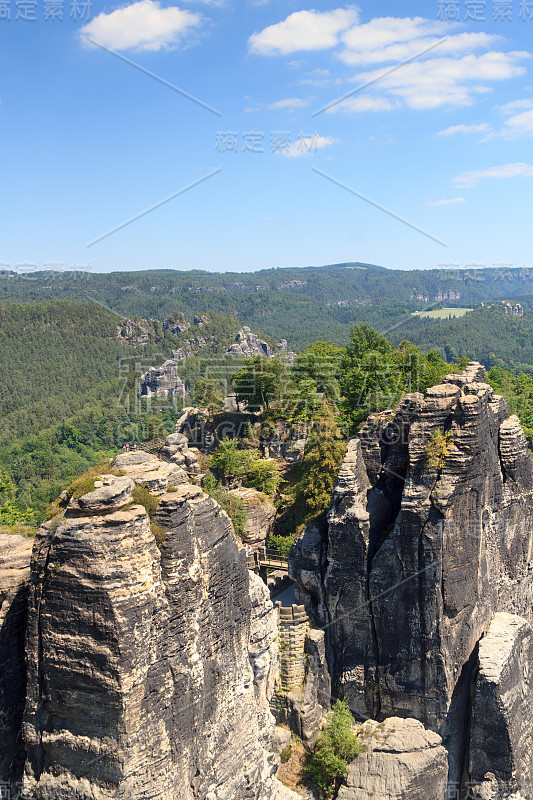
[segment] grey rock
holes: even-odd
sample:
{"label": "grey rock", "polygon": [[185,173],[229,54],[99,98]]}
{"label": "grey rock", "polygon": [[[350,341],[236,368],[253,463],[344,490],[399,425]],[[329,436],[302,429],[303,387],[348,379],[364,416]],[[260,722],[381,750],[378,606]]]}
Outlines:
{"label": "grey rock", "polygon": [[253,681],[257,712],[260,720],[259,731],[264,746],[268,751],[274,728],[274,719],[270,710],[270,701],[274,693],[277,674],[279,653],[277,617],[270,596],[268,589],[259,576],[249,571],[249,590],[251,605],[250,635],[248,645],[248,652],[253,675]]}
{"label": "grey rock", "polygon": [[243,326],[236,336],[235,343],[227,349],[226,355],[232,355],[249,357],[256,356],[263,356],[268,358],[272,358],[279,354],[286,359],[289,364],[294,363],[295,357],[295,353],[288,351],[286,339],[281,340],[274,352],[267,342],[261,340],[257,334],[252,333],[249,327]]}
{"label": "grey rock", "polygon": [[209,797],[231,800],[282,800],[284,791],[273,778],[275,759],[269,755],[273,722],[268,705],[273,688],[276,659],[276,618],[266,588],[251,578],[228,516],[199,487],[188,484],[161,495],[157,521],[166,531],[165,541],[158,550],[145,508],[129,503],[130,477],[109,477],[109,483],[67,508],[64,517],[41,527],[36,538],[30,591],[27,644],[28,682],[23,730],[26,749],[24,799],[66,800],[74,795],[90,800],[205,800]]}
{"label": "grey rock", "polygon": [[170,435],[166,438],[165,443],[160,452],[161,458],[174,464],[181,467],[185,474],[193,475],[201,473],[200,459],[200,452],[195,448],[190,448],[187,436],[181,432],[184,421],[191,412],[196,411],[196,409],[187,408],[183,411],[181,416],[176,425],[174,433]]}
{"label": "grey rock", "polygon": [[[421,394],[406,395],[396,410],[372,416],[348,448],[329,511],[327,532],[308,528],[291,549],[289,572],[299,583],[307,610],[327,631],[326,645],[334,695],[345,697],[355,714],[380,718],[394,714],[418,719],[434,731],[441,732],[450,751],[450,767],[454,781],[460,774],[466,745],[462,732],[468,729],[468,689],[476,644],[487,630],[495,611],[506,611],[523,616],[529,614],[533,597],[531,562],[533,519],[533,472],[525,438],[516,417],[510,415],[505,402],[484,382],[485,372],[474,362],[465,372]],[[431,466],[428,455],[436,431],[446,436],[446,451],[439,468]]]}
{"label": "grey rock", "polygon": [[113,468],[122,472],[137,485],[143,486],[155,493],[161,493],[172,487],[184,484],[188,482],[187,472],[175,463],[166,463],[154,456],[143,451],[136,451],[117,455],[111,464]]}
{"label": "grey rock", "polygon": [[30,574],[30,559],[33,541],[18,535],[0,534],[0,783],[8,796],[8,787],[15,786],[22,776],[24,760],[24,749],[21,733],[22,719],[26,693],[26,679],[24,646],[26,629],[28,591]]}
{"label": "grey rock", "polygon": [[129,477],[117,477],[111,474],[103,474],[95,484],[94,490],[78,498],[72,498],[67,506],[71,514],[98,515],[113,512],[131,500],[131,493],[135,484]]}
{"label": "grey rock", "polygon": [[362,746],[360,754],[350,763],[347,778],[337,794],[338,800],[444,800],[446,790],[448,769],[446,751],[438,735],[425,729],[418,720],[391,717],[380,723],[370,720],[364,723],[359,730],[358,735]]}
{"label": "grey rock", "polygon": [[243,536],[243,541],[255,548],[263,545],[271,532],[276,514],[276,509],[271,501],[255,489],[243,487],[231,490],[227,493],[243,502],[247,513],[247,520]]}
{"label": "grey rock", "polygon": [[533,796],[531,781],[533,770],[532,726],[531,711],[533,700],[533,682],[531,672],[533,661],[533,629],[530,623],[518,616],[505,613],[497,613],[479,644],[479,666],[474,683],[469,755],[468,761],[469,781],[473,784],[487,782],[506,786],[509,792],[520,790],[523,796],[529,799]]}
{"label": "grey rock", "polygon": [[179,360],[175,359],[168,359],[159,367],[152,367],[140,377],[140,387],[141,397],[152,397],[170,399],[175,398],[184,399],[186,395],[186,387],[179,374]]}
{"label": "grey rock", "polygon": [[272,739],[271,747],[273,752],[278,755],[281,755],[282,751],[290,744],[292,736],[291,731],[287,728],[279,726],[276,726]]}

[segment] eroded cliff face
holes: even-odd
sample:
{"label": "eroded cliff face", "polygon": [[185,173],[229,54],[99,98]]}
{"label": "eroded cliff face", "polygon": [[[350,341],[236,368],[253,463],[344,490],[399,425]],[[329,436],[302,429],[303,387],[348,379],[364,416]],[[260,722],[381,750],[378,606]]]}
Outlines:
{"label": "eroded cliff face", "polygon": [[26,677],[24,648],[30,568],[30,555],[33,542],[21,536],[0,534],[0,783],[1,787],[21,779],[24,762],[24,750],[21,726],[26,694]]}
{"label": "eroded cliff face", "polygon": [[327,535],[309,527],[291,552],[290,569],[302,589],[307,607],[326,628],[334,693],[345,697],[356,714],[380,719],[392,715],[413,717],[443,735],[450,752],[451,772],[458,771],[465,751],[468,726],[469,682],[476,658],[476,647],[497,610],[530,616],[532,596],[530,569],[533,522],[533,472],[525,438],[516,416],[511,416],[505,403],[486,383],[483,368],[473,362],[462,375],[452,375],[425,393],[405,396],[396,411],[372,416],[348,449],[330,509]]}
{"label": "eroded cliff face", "polygon": [[275,612],[261,587],[250,583],[243,550],[238,545],[229,519],[213,500],[189,483],[161,493],[157,521],[167,532],[159,551],[144,506],[131,504],[132,477],[108,475],[92,493],[70,502],[63,518],[44,524],[36,537],[29,597],[27,642],[28,686],[23,728],[26,754],[24,797],[61,800],[74,796],[94,800],[171,800],[268,800],[283,796],[283,789],[273,777],[274,763],[268,752],[274,724],[268,708],[277,660]]}

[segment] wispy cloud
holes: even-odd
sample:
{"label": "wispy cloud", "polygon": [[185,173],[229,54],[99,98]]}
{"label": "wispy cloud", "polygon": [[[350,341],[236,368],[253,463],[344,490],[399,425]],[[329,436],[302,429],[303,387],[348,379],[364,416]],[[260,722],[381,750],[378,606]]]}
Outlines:
{"label": "wispy cloud", "polygon": [[455,33],[449,24],[419,17],[411,18],[385,17],[375,18],[366,24],[353,26],[341,36],[345,48],[339,56],[345,63],[353,65],[366,65],[405,61],[420,51],[436,43],[445,36],[446,40],[439,50],[439,55],[448,55],[469,52],[488,47],[497,41],[500,37],[483,33]]}
{"label": "wispy cloud", "polygon": [[477,186],[481,180],[488,179],[502,179],[520,177],[533,177],[533,164],[519,162],[496,166],[481,170],[477,170],[463,173],[453,179],[454,184],[460,187],[469,188]]}
{"label": "wispy cloud", "polygon": [[464,133],[468,134],[485,133],[491,130],[491,126],[487,123],[481,123],[477,124],[458,124],[447,128],[438,132],[437,136],[447,136]]}
{"label": "wispy cloud", "polygon": [[459,197],[448,199],[443,199],[436,201],[426,201],[425,205],[434,207],[445,206],[464,203],[466,202],[465,198]]}
{"label": "wispy cloud", "polygon": [[324,137],[315,135],[311,137],[303,137],[287,146],[285,150],[281,151],[282,155],[289,157],[299,157],[308,155],[313,153],[338,141],[331,137]]}
{"label": "wispy cloud", "polygon": [[150,51],[174,48],[183,42],[184,38],[200,27],[203,21],[201,14],[173,6],[163,8],[158,0],[139,0],[141,1],[117,9],[109,13],[102,12],[81,29],[82,38],[94,40],[108,48],[121,51],[128,49]]}
{"label": "wispy cloud", "polygon": [[270,103],[266,107],[271,110],[296,110],[305,108],[309,105],[309,101],[299,98],[287,98]]}
{"label": "wispy cloud", "polygon": [[391,110],[393,107],[393,102],[389,99],[383,96],[378,96],[366,94],[361,94],[346,99],[324,110],[328,113],[333,113],[336,111],[342,111],[350,113],[355,112],[378,111]]}
{"label": "wispy cloud", "polygon": [[497,106],[497,110],[507,115],[513,115],[521,111],[533,108],[533,98],[527,98],[507,102],[509,103],[499,106]]}
{"label": "wispy cloud", "polygon": [[497,138],[514,139],[523,136],[530,136],[533,132],[533,98],[524,98],[526,99],[515,100],[496,108],[500,113],[508,117],[501,127],[488,133],[486,140]]}

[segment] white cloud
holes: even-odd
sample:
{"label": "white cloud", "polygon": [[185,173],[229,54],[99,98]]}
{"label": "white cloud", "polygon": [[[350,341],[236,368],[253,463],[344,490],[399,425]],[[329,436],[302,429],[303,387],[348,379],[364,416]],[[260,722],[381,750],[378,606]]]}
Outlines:
{"label": "white cloud", "polygon": [[460,124],[449,127],[437,133],[438,136],[445,136],[454,135],[460,133],[485,133],[491,130],[491,126],[487,123],[481,123],[477,124]]}
{"label": "white cloud", "polygon": [[[505,52],[496,48],[504,37],[480,32],[463,32],[456,24],[419,17],[378,17],[359,25],[359,14],[355,6],[326,12],[309,10],[292,13],[286,19],[255,34],[249,39],[250,51],[269,56],[308,50],[336,48],[333,58],[347,66],[373,68],[353,76],[350,80],[363,86],[372,81],[373,100],[351,98],[331,106],[330,111],[356,112],[392,109],[403,106],[414,109],[434,109],[444,106],[469,106],[482,95],[492,92],[494,83],[525,75],[524,61],[532,56],[526,51]],[[343,81],[335,75],[308,74],[299,81],[303,84],[325,86]],[[523,118],[513,123],[515,129],[529,128],[529,119]],[[471,132],[491,134],[488,128]],[[517,107],[514,112],[530,109]]]}
{"label": "white cloud", "polygon": [[411,18],[376,18],[365,24],[354,26],[342,36],[346,49],[339,55],[346,64],[362,65],[391,62],[402,62],[433,46],[439,56],[469,52],[486,47],[497,41],[500,37],[483,33],[460,33],[452,35],[448,24],[419,17]]}
{"label": "white cloud", "polygon": [[[379,88],[402,100],[409,107],[415,109],[432,109],[445,105],[465,106],[473,103],[476,95],[492,91],[488,83],[523,75],[526,69],[517,62],[529,57],[529,53],[519,52],[506,53],[492,51],[479,55],[468,54],[458,58],[433,58],[423,61],[416,61],[406,65],[379,80]],[[358,83],[363,84],[378,78],[384,73],[378,70],[360,74],[353,79]]]}
{"label": "white cloud", "polygon": [[497,109],[504,114],[516,114],[516,112],[533,108],[533,98],[526,98],[528,99],[523,99],[512,101],[502,106],[498,106]]}
{"label": "white cloud", "polygon": [[283,21],[272,25],[249,37],[249,47],[251,52],[261,55],[284,55],[295,52],[325,49],[334,47],[339,41],[339,35],[358,20],[359,12],[353,7],[323,12],[312,10],[305,10],[292,13]]}
{"label": "white cloud", "polygon": [[358,94],[357,96],[349,98],[326,110],[329,114],[337,111],[354,112],[377,111],[389,110],[393,108],[393,103],[386,97],[367,94]]}
{"label": "white cloud", "polygon": [[336,140],[330,137],[323,137],[316,135],[309,137],[303,137],[289,145],[282,153],[284,155],[288,157],[298,157],[307,155],[315,152],[319,149],[326,147],[334,143]]}
{"label": "white cloud", "polygon": [[466,202],[465,198],[459,197],[448,199],[443,199],[436,201],[427,201],[424,205],[436,207],[452,205],[453,204],[460,204]]}
{"label": "white cloud", "polygon": [[521,162],[514,163],[488,168],[484,170],[479,170],[463,173],[452,180],[458,186],[466,188],[477,186],[482,179],[489,178],[493,178],[500,179],[518,177],[533,177],[533,165]]}
{"label": "white cloud", "polygon": [[522,112],[509,118],[506,122],[502,134],[511,137],[533,133],[533,109]]}
{"label": "white cloud", "polygon": [[203,17],[198,13],[171,6],[163,9],[157,0],[140,0],[140,1],[113,11],[107,14],[102,12],[81,29],[80,33],[111,49],[118,50],[131,49],[153,51],[177,46],[185,36],[201,25]]}
{"label": "white cloud", "polygon": [[309,105],[309,101],[298,98],[286,98],[269,104],[265,107],[272,110],[284,110],[282,109],[292,110],[301,109],[306,107]]}
{"label": "white cloud", "polygon": [[493,131],[487,135],[486,140],[497,138],[501,138],[512,139],[533,134],[533,99],[529,98],[510,102],[497,108],[501,113],[508,116],[503,125],[499,130]]}

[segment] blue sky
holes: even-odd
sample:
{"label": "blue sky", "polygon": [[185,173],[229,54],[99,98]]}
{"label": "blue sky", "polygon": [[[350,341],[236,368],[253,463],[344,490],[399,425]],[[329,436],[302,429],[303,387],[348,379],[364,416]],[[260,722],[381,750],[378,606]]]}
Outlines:
{"label": "blue sky", "polygon": [[533,0],[444,0],[397,3],[378,1],[349,5],[321,2],[258,0],[165,3],[152,0],[123,4],[61,0],[0,0],[0,128],[3,188],[0,248],[0,265],[27,271],[51,264],[64,269],[75,265],[97,271],[158,268],[244,271],[270,267],[364,261],[395,268],[432,268],[443,264],[532,266],[531,223],[533,104]]}

